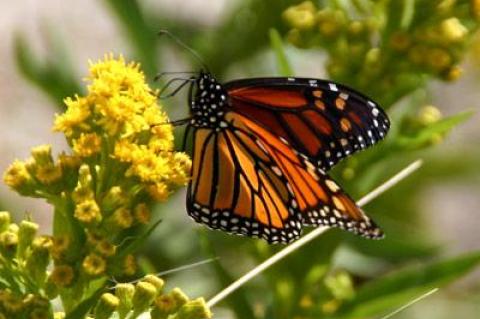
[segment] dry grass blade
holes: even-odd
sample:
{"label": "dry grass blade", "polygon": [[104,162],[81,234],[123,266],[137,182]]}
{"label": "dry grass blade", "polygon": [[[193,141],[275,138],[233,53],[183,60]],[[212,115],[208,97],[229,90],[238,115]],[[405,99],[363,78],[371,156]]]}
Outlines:
{"label": "dry grass blade", "polygon": [[379,319],[387,319],[392,317],[398,313],[409,307],[414,304],[420,301],[433,294],[439,290],[439,288],[435,288],[425,293],[411,301],[401,307],[390,313],[386,315]]}

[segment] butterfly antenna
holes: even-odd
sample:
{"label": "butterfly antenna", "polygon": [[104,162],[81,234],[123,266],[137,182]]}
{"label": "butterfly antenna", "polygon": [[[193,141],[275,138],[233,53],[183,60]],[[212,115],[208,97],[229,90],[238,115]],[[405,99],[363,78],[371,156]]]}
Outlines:
{"label": "butterfly antenna", "polygon": [[158,32],[158,35],[161,36],[165,35],[169,37],[171,39],[179,46],[188,51],[200,64],[207,72],[208,68],[205,62],[196,51],[195,51],[187,45],[177,37],[173,35],[170,31],[163,29]]}

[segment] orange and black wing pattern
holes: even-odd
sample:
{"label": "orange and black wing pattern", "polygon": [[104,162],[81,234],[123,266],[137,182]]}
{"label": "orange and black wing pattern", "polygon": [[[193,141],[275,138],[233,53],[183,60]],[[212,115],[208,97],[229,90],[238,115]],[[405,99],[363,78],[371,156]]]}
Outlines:
{"label": "orange and black wing pattern", "polygon": [[316,79],[294,78],[260,78],[256,79],[237,80],[224,84],[229,96],[229,106],[233,111],[243,115],[256,122],[289,143],[291,147],[305,156],[316,166],[328,170],[340,160],[355,152],[368,147],[383,139],[389,130],[390,124],[387,116],[377,104],[361,94],[345,86],[335,83]]}
{"label": "orange and black wing pattern", "polygon": [[187,202],[187,210],[193,219],[215,229],[221,229],[227,232],[263,238],[272,243],[287,243],[299,237],[303,226],[315,226],[320,225],[342,228],[369,238],[382,238],[382,232],[362,211],[346,193],[306,156],[300,156],[285,138],[280,138],[271,131],[245,115],[230,111],[226,113],[224,125],[218,131],[207,128],[196,128],[193,132],[193,156],[192,179],[188,189]]}

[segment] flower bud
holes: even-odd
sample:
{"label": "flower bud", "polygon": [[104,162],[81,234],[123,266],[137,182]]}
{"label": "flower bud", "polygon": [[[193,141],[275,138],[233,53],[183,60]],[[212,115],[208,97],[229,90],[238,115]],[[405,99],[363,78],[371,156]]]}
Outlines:
{"label": "flower bud", "polygon": [[92,181],[92,177],[91,175],[89,166],[86,164],[82,164],[79,169],[79,183],[83,186],[90,186]]}
{"label": "flower bud", "polygon": [[139,282],[136,286],[132,301],[134,314],[133,317],[137,316],[141,313],[145,312],[150,306],[157,294],[155,286],[147,282]]}
{"label": "flower bud", "polygon": [[119,313],[119,318],[121,319],[125,318],[132,308],[133,304],[132,303],[133,296],[135,291],[135,287],[131,284],[127,283],[122,283],[124,284],[117,284],[115,288],[115,295],[118,297],[119,301],[119,305],[117,309],[118,315]]}
{"label": "flower bud", "polygon": [[60,180],[62,176],[62,170],[60,166],[52,164],[50,164],[46,165],[38,166],[35,172],[35,176],[41,183],[45,185],[49,185]]}
{"label": "flower bud", "polygon": [[419,123],[423,126],[427,126],[439,121],[442,117],[442,114],[438,108],[434,106],[430,105],[426,105],[421,108],[418,115],[418,119]]}
{"label": "flower bud", "polygon": [[152,319],[165,319],[171,314],[175,312],[178,308],[178,306],[174,298],[171,294],[166,294],[156,297],[155,299],[153,307],[150,313]]}
{"label": "flower bud", "polygon": [[100,222],[102,218],[99,207],[94,199],[90,199],[82,202],[78,204],[75,208],[74,217],[80,221],[86,224],[96,224]]}
{"label": "flower bud", "polygon": [[116,246],[112,244],[106,240],[102,240],[96,245],[95,249],[101,254],[107,257],[110,257],[114,255],[116,251]]}
{"label": "flower bud", "polygon": [[440,29],[444,39],[449,42],[459,42],[463,40],[468,33],[468,29],[462,24],[458,18],[453,17],[444,20],[441,22]]}
{"label": "flower bud", "polygon": [[144,203],[139,203],[141,204],[136,205],[134,209],[134,214],[135,218],[139,223],[144,224],[148,224],[151,218],[151,212],[148,206]]}
{"label": "flower bud", "polygon": [[457,65],[454,65],[444,72],[443,77],[446,81],[454,81],[458,80],[461,76],[463,72],[462,68],[461,67]]}
{"label": "flower bud", "polygon": [[53,164],[52,150],[52,146],[46,144],[44,145],[37,146],[31,149],[31,154],[35,161],[38,167],[39,166],[45,166]]}
{"label": "flower bud", "polygon": [[82,266],[85,273],[92,276],[96,276],[100,275],[104,273],[106,269],[106,262],[103,258],[96,254],[92,253],[91,252],[83,261]]}
{"label": "flower bud", "polygon": [[181,307],[175,317],[177,319],[208,319],[212,318],[212,314],[210,310],[207,306],[203,298],[197,298],[197,299],[190,301]]}
{"label": "flower bud", "polygon": [[64,319],[66,315],[64,312],[55,312],[53,318],[56,319]]}
{"label": "flower bud", "polygon": [[144,277],[142,280],[143,282],[147,282],[151,284],[156,287],[157,294],[161,294],[165,283],[163,282],[165,281],[155,275],[149,274],[145,276]]}
{"label": "flower bud", "polygon": [[34,239],[37,231],[39,227],[38,224],[25,220],[23,220],[20,224],[18,235],[19,240],[18,251],[17,253],[20,258],[24,258],[26,249],[30,246]]}
{"label": "flower bud", "polygon": [[111,211],[118,207],[119,206],[124,205],[126,202],[126,195],[120,186],[115,186],[111,188],[110,188],[106,195],[103,199],[102,204],[102,208],[103,208],[107,211]]}
{"label": "flower bud", "polygon": [[338,34],[343,28],[346,22],[346,17],[344,12],[340,10],[323,9],[317,13],[318,27],[321,35],[328,38],[331,38]]}
{"label": "flower bud", "polygon": [[7,169],[3,175],[3,179],[6,185],[20,193],[20,194],[25,195],[29,193],[29,187],[33,182],[32,178],[26,167],[25,163],[17,160],[15,160]]}
{"label": "flower bud", "polygon": [[10,231],[7,231],[0,234],[0,245],[2,253],[2,255],[4,255],[9,258],[13,258],[15,255],[17,250],[18,242],[18,234]]}
{"label": "flower bud", "polygon": [[324,281],[325,285],[330,291],[333,296],[338,300],[348,300],[354,297],[354,290],[352,280],[349,274],[345,271],[341,271],[336,274],[332,275],[326,277]]}
{"label": "flower bud", "polygon": [[50,281],[59,287],[64,287],[69,286],[72,282],[74,278],[74,271],[72,267],[68,265],[56,265],[50,275],[48,279],[48,281]]}
{"label": "flower bud", "polygon": [[91,187],[82,185],[83,184],[78,183],[77,188],[76,186],[74,190],[72,193],[72,197],[75,203],[80,203],[89,200],[94,200],[94,193]]}
{"label": "flower bud", "polygon": [[123,271],[125,275],[130,276],[134,275],[137,270],[137,266],[135,258],[133,255],[130,254],[126,256],[123,262]]}
{"label": "flower bud", "polygon": [[64,258],[67,251],[70,246],[70,239],[71,238],[66,235],[58,235],[54,237],[53,236],[51,252],[53,258],[57,260]]}
{"label": "flower bud", "polygon": [[99,302],[95,308],[95,319],[108,319],[118,307],[119,305],[119,298],[110,293],[104,293],[100,298]]}
{"label": "flower bud", "polygon": [[11,219],[10,213],[6,211],[0,211],[0,233],[1,233],[7,230],[9,225],[10,225]]}
{"label": "flower bud", "polygon": [[176,303],[178,307],[183,305],[187,303],[189,300],[188,296],[179,288],[174,288],[170,293],[171,297],[172,296]]}
{"label": "flower bud", "polygon": [[298,5],[289,7],[283,12],[282,16],[288,25],[299,30],[308,30],[313,28],[316,22],[315,13],[316,9],[314,5],[311,1],[306,1]]}
{"label": "flower bud", "polygon": [[117,209],[116,209],[112,216],[111,220],[115,226],[125,229],[131,227],[134,221],[130,210],[126,207],[121,207]]}
{"label": "flower bud", "polygon": [[32,246],[31,254],[27,257],[26,264],[26,268],[34,280],[39,284],[44,282],[46,277],[46,270],[50,260],[49,250],[50,250],[52,246],[52,242],[50,238],[46,236],[42,236],[34,239]]}

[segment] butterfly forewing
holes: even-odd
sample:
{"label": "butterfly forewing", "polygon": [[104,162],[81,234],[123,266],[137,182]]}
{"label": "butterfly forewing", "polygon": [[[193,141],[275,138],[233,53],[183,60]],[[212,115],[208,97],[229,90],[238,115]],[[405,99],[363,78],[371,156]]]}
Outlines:
{"label": "butterfly forewing", "polygon": [[230,107],[235,111],[250,118],[290,143],[293,148],[307,157],[316,165],[326,170],[348,155],[374,144],[385,136],[389,128],[390,123],[385,113],[372,101],[351,89],[336,83],[313,79],[291,78],[262,78],[256,79],[239,80],[227,83],[224,87],[228,90]]}

